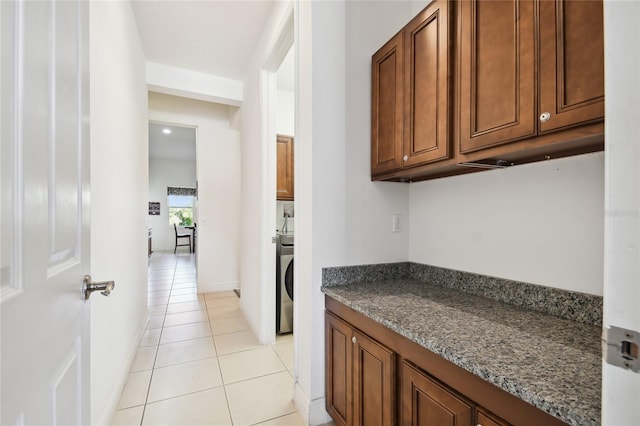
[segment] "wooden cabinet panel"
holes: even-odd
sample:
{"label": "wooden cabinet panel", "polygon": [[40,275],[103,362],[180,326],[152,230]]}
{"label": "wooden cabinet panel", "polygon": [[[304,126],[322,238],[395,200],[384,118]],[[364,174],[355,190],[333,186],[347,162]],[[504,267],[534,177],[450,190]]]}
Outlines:
{"label": "wooden cabinet panel", "polygon": [[352,330],[349,325],[334,316],[327,313],[325,317],[325,358],[326,404],[327,410],[339,426],[344,426],[352,423],[352,377],[351,373],[352,351],[352,344],[351,340]]}
{"label": "wooden cabinet panel", "polygon": [[497,1],[464,1],[460,3],[461,28],[460,33],[460,134],[459,151],[464,153],[536,135],[535,90],[535,49],[534,4],[532,0],[501,0]]}
{"label": "wooden cabinet panel", "polygon": [[[484,426],[536,425],[555,426],[567,426],[564,422],[518,398],[398,334],[390,329],[330,297],[325,295],[326,406],[337,425],[418,425],[435,426],[480,424]],[[392,401],[393,407],[385,412],[388,399]]]}
{"label": "wooden cabinet panel", "polygon": [[473,421],[473,404],[438,383],[409,363],[403,360],[402,367],[402,407],[402,426],[471,426]]}
{"label": "wooden cabinet panel", "polygon": [[396,378],[395,353],[389,349],[354,329],[347,323],[327,312],[325,316],[325,355],[326,409],[338,425],[386,426],[395,424],[395,382]]}
{"label": "wooden cabinet panel", "polygon": [[354,405],[354,425],[375,426],[391,425],[395,424],[395,412],[394,408],[395,398],[395,353],[359,332],[354,331],[355,342],[353,371]]}
{"label": "wooden cabinet panel", "polygon": [[477,426],[511,426],[510,424],[502,419],[498,418],[497,416],[493,415],[479,407],[478,406],[476,413],[476,422]]}
{"label": "wooden cabinet panel", "polygon": [[371,147],[371,173],[375,174],[402,168],[403,94],[403,56],[402,33],[398,33],[377,52],[372,56],[372,96],[371,129],[372,138]]}
{"label": "wooden cabinet panel", "polygon": [[414,181],[456,175],[498,166],[523,164],[602,150],[604,146],[604,72],[603,5],[601,0],[434,0],[373,56],[371,180]]}
{"label": "wooden cabinet panel", "polygon": [[552,131],[590,121],[604,119],[604,47],[603,24],[603,4],[599,1],[556,1],[542,0],[539,5],[540,35],[540,106],[539,113],[546,112],[551,113],[548,121],[539,123],[540,132]]}
{"label": "wooden cabinet panel", "polygon": [[276,196],[277,200],[294,200],[294,144],[293,137],[280,135],[277,135],[277,187]]}
{"label": "wooden cabinet panel", "polygon": [[450,30],[450,3],[446,0],[435,0],[404,28],[404,53],[405,57],[404,80],[404,166],[410,166],[450,158],[451,113],[451,59],[452,37]]}

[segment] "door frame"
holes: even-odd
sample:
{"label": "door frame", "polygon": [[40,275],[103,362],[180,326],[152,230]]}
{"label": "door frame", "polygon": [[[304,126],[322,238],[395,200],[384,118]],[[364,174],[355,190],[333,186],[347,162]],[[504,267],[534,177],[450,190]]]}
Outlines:
{"label": "door frame", "polygon": [[[604,258],[603,323],[604,329],[614,326],[640,332],[640,316],[636,307],[640,300],[640,270],[637,266],[640,262],[640,149],[638,142],[640,132],[637,117],[640,112],[640,83],[637,78],[640,68],[640,29],[636,26],[640,16],[640,4],[636,2],[622,2],[604,1],[605,34],[605,151]],[[640,408],[637,403],[640,398],[640,374],[611,365],[603,359],[602,370],[602,424],[637,424],[640,419]]]}
{"label": "door frame", "polygon": [[[260,71],[261,141],[262,176],[261,193],[263,210],[261,228],[261,256],[260,273],[262,284],[259,297],[261,308],[261,314],[258,340],[263,343],[274,343],[276,334],[275,319],[276,312],[275,277],[276,270],[275,265],[276,254],[274,237],[277,235],[275,230],[277,201],[275,196],[276,192],[276,140],[277,130],[276,126],[277,106],[277,71],[288,53],[293,46],[294,38],[294,25],[293,4],[289,4],[283,18],[278,27],[275,40]],[[294,283],[296,278],[294,268]]]}

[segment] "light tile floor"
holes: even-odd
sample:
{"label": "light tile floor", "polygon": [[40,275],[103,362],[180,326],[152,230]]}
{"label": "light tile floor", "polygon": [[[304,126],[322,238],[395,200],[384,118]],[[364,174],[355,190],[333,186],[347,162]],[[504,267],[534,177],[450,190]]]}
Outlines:
{"label": "light tile floor", "polygon": [[293,406],[293,341],[291,335],[278,337],[275,345],[260,345],[252,333],[239,308],[239,300],[233,291],[202,294],[197,294],[194,256],[189,254],[153,253],[149,266],[149,301],[150,319],[119,402],[113,425],[276,425],[297,426],[306,424]]}

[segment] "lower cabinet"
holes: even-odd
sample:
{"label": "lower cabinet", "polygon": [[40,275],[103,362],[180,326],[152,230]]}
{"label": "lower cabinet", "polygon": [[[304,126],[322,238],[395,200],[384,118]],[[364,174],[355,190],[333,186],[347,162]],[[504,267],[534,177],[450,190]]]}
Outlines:
{"label": "lower cabinet", "polygon": [[401,425],[436,426],[509,426],[510,424],[485,410],[447,386],[434,379],[409,362],[403,360],[401,365],[402,373],[401,408]]}
{"label": "lower cabinet", "polygon": [[325,316],[325,360],[326,408],[337,425],[365,425],[476,426],[537,426],[543,424],[547,426],[566,425],[561,421],[538,409],[408,340],[398,334],[327,296]]}
{"label": "lower cabinet", "polygon": [[326,364],[327,409],[338,425],[395,425],[395,353],[391,350],[353,328],[347,323],[328,313],[326,313]]}
{"label": "lower cabinet", "polygon": [[441,426],[473,425],[473,404],[435,381],[408,362],[402,361],[402,386],[401,395],[402,405],[401,409],[402,425]]}

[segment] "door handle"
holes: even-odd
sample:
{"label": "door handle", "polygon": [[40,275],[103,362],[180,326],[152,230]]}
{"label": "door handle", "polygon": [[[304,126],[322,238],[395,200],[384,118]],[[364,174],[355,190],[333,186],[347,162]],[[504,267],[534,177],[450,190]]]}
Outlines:
{"label": "door handle", "polygon": [[84,300],[88,300],[91,294],[96,291],[101,291],[101,295],[108,296],[115,287],[115,282],[113,281],[94,282],[89,274],[84,277],[82,291],[84,298]]}

